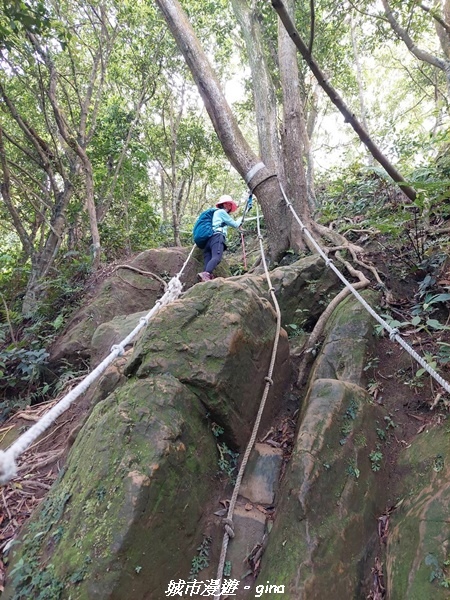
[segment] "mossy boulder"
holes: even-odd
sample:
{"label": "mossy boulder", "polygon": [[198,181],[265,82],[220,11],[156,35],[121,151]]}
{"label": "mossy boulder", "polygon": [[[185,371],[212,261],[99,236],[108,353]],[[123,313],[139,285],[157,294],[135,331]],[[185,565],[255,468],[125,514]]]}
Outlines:
{"label": "mossy boulder", "polygon": [[[118,315],[127,315],[141,311],[149,311],[164,292],[164,287],[159,280],[129,269],[122,268],[117,270],[100,284],[89,303],[79,309],[67,325],[65,332],[51,348],[49,361],[51,366],[56,366],[65,360],[72,364],[80,364],[90,360],[91,339],[97,327]],[[125,263],[136,269],[154,274],[166,280],[178,273],[187,257],[189,250],[184,248],[159,248],[145,251]],[[201,267],[200,263],[192,257],[183,274],[182,281],[187,289],[196,282],[196,275]]]}
{"label": "mossy boulder", "polygon": [[[376,406],[363,388],[364,376],[363,365],[370,347],[373,324],[370,314],[359,310],[356,299],[350,298],[338,307],[327,326],[325,340],[311,374],[308,390],[300,411],[300,424],[292,456],[280,493],[277,515],[264,557],[258,581],[268,581],[285,586],[285,594],[274,594],[274,598],[298,600],[322,600],[330,595],[330,589],[337,598],[362,598],[363,573],[368,571],[368,557],[376,540],[376,523],[373,517],[384,510],[386,500],[383,482],[382,453],[376,431],[376,422],[381,418],[380,407]],[[376,466],[370,458],[371,452],[378,452]]]}
{"label": "mossy boulder", "polygon": [[[326,337],[310,375],[311,380],[317,379],[328,378],[351,382],[364,388],[366,383],[365,370],[371,358],[371,353],[374,343],[374,322],[365,308],[353,296],[349,296],[335,310],[326,327]],[[369,304],[375,305],[378,295],[372,292],[361,293]]]}
{"label": "mossy boulder", "polygon": [[162,598],[170,580],[186,577],[198,543],[197,535],[204,508],[204,501],[213,492],[216,467],[215,442],[199,402],[188,388],[169,375],[155,375],[141,380],[129,382],[95,407],[72,450],[64,473],[42,504],[16,548],[16,557],[5,594],[7,599],[22,600],[31,598],[85,600],[137,598]]}
{"label": "mossy boulder", "polygon": [[[26,529],[17,548],[6,597],[17,600],[36,596],[49,587],[48,598],[77,600],[139,598],[162,598],[170,579],[186,578],[199,541],[206,500],[216,491],[217,451],[211,428],[212,419],[223,426],[229,438],[240,446],[246,445],[261,399],[276,333],[275,311],[269,302],[247,287],[224,279],[192,287],[182,298],[163,308],[150,322],[133,350],[125,368],[109,369],[93,394],[95,404],[70,453],[66,470]],[[290,382],[290,368],[287,335],[282,330],[274,375],[275,393],[269,393],[266,419],[270,419]]]}
{"label": "mossy boulder", "polygon": [[90,362],[92,368],[96,367],[110,352],[113,345],[118,343],[127,337],[139,323],[141,318],[148,314],[148,310],[128,315],[120,315],[107,322],[101,324],[95,331],[92,337],[91,344],[91,353]]}
{"label": "mossy boulder", "polygon": [[[271,280],[277,295],[283,315],[284,324],[297,324],[300,328],[308,322],[308,326],[314,323],[326,305],[327,299],[335,294],[338,288],[338,280],[317,255],[300,260],[289,266],[276,269],[271,272]],[[91,366],[96,366],[109,352],[112,345],[122,340],[139,323],[139,319],[149,311],[143,311],[133,314],[121,314],[110,320],[106,320],[99,325],[92,336],[91,345]],[[265,275],[253,276],[229,277],[229,281],[235,282],[248,287],[259,296],[269,301],[271,300]],[[216,278],[220,278],[230,273],[224,268],[216,273]],[[199,249],[194,254],[200,262],[202,254]]]}
{"label": "mossy boulder", "polygon": [[[193,287],[179,300],[163,308],[151,321],[136,345],[127,370],[128,375],[143,378],[153,374],[169,372],[180,381],[188,386],[201,401],[213,419],[225,429],[228,443],[241,447],[247,443],[261,399],[270,363],[276,331],[276,314],[270,303],[236,280],[217,279],[211,282]],[[263,422],[269,422],[290,383],[289,347],[286,334],[283,330],[280,336],[277,357],[273,375],[274,385],[268,400]]]}
{"label": "mossy boulder", "polygon": [[273,597],[295,600],[324,600],[332,589],[337,598],[360,598],[361,575],[366,565],[367,541],[375,535],[375,516],[383,509],[385,500],[377,480],[383,475],[372,471],[369,455],[377,446],[375,427],[378,410],[364,391],[354,384],[330,379],[320,379],[312,384],[306,401],[307,405],[298,434],[295,447],[281,492],[281,498],[258,580],[285,585],[285,594]]}
{"label": "mossy boulder", "polygon": [[450,546],[450,525],[449,516],[450,494],[450,434],[446,425],[438,427],[431,427],[416,437],[410,447],[403,450],[400,457],[399,465],[403,473],[399,495],[403,500],[397,510],[392,512],[387,547],[387,558],[386,563],[388,596],[390,600],[423,600],[428,597],[437,600],[444,600],[450,598]]}
{"label": "mossy boulder", "polygon": [[[333,271],[329,269],[318,254],[300,259],[290,265],[276,268],[270,272],[270,277],[282,314],[284,325],[294,324],[300,329],[304,328],[310,330],[330,301],[342,287],[340,281]],[[254,290],[257,294],[270,300],[270,296],[265,275],[245,275],[239,278],[242,283]]]}

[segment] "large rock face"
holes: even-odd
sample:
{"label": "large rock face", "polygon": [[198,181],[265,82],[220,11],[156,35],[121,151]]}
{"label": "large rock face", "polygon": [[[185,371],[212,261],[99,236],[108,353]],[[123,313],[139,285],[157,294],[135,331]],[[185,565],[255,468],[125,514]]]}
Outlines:
{"label": "large rock face", "polygon": [[[283,324],[295,324],[302,328],[310,330],[341,286],[340,281],[334,273],[326,267],[322,258],[316,254],[302,259],[288,266],[279,267],[270,272],[270,277],[282,314]],[[265,274],[258,275],[244,275],[238,279],[255,290],[258,294],[270,299]]]}
{"label": "large rock face", "polygon": [[189,572],[190,560],[195,553],[195,533],[202,515],[204,500],[211,491],[211,483],[215,470],[215,445],[202,409],[189,389],[168,374],[129,382],[95,407],[73,449],[65,472],[45,501],[23,539],[22,557],[12,575],[12,586],[5,596],[16,599],[45,598],[54,600],[58,598],[87,599],[160,598],[169,580]]}
{"label": "large rock face", "polygon": [[[224,428],[228,443],[242,448],[246,443],[258,409],[270,361],[276,328],[275,313],[270,303],[253,289],[236,281],[218,280],[195,286],[180,299],[159,311],[139,340],[125,368],[125,376],[112,370],[106,374],[107,380],[99,385],[96,405],[72,448],[65,471],[29,525],[17,552],[6,598],[22,599],[35,597],[48,587],[48,595],[41,598],[99,600],[128,598],[163,599],[169,580],[188,577],[191,560],[195,556],[206,513],[205,502],[216,494],[217,449],[211,426],[211,419]],[[276,413],[284,392],[290,384],[290,367],[287,335],[282,332],[274,375],[274,385],[267,402],[267,418]],[[118,386],[108,395],[111,385]]]}
{"label": "large rock face", "polygon": [[[322,346],[320,354],[311,371],[310,380],[327,379],[334,379],[355,384],[364,388],[366,383],[365,371],[373,337],[373,330],[374,322],[366,310],[357,300],[348,298],[335,313],[329,325],[326,337]],[[375,295],[366,292],[366,298],[372,305],[376,304]]]}
{"label": "large rock face", "polygon": [[[133,270],[123,268],[118,270],[101,284],[100,288],[95,297],[78,311],[69,323],[63,336],[55,343],[50,352],[50,365],[57,365],[63,360],[73,364],[83,363],[90,360],[90,345],[92,336],[98,326],[110,320],[117,315],[127,315],[141,311],[149,311],[164,291],[164,287],[160,281],[149,275],[145,275]],[[178,273],[187,257],[189,251],[184,248],[163,248],[144,251],[128,263],[133,268],[154,274],[166,280]],[[196,283],[196,275],[201,268],[200,257],[197,253],[189,262],[183,276],[182,281],[186,288]]]}
{"label": "large rock face", "polygon": [[[127,598],[158,600],[165,598],[169,580],[188,580],[190,568],[205,529],[220,533],[218,524],[210,525],[211,501],[220,492],[217,480],[217,441],[212,432],[212,422],[223,428],[228,446],[242,450],[246,445],[261,399],[275,335],[275,318],[265,277],[245,275],[194,286],[155,316],[130,352],[110,367],[91,394],[93,409],[73,447],[64,471],[15,547],[15,556],[4,596],[6,600],[123,600]],[[364,579],[369,575],[377,547],[377,517],[386,510],[387,485],[371,456],[380,447],[376,424],[383,420],[382,410],[365,391],[365,372],[371,347],[372,319],[352,296],[339,306],[328,325],[325,340],[311,371],[300,410],[295,447],[279,491],[275,493],[276,516],[252,596],[267,583],[278,589],[266,595],[277,600],[322,600],[331,596],[344,599],[368,598]],[[391,516],[386,555],[387,597],[391,600],[447,599],[450,583],[448,506],[450,499],[450,441],[445,427],[422,433],[400,456],[403,476],[398,494],[404,500]],[[93,366],[108,354],[111,346],[124,338],[162,293],[160,283],[129,271],[106,281],[93,304],[81,310],[53,351],[53,361],[90,359]],[[315,255],[270,272],[285,324],[308,333],[341,284]],[[287,337],[283,330],[262,429],[275,417],[292,378]],[[133,265],[158,274],[177,272],[186,257],[184,249],[142,252]],[[247,558],[245,522],[251,517],[264,534],[265,517],[245,482],[242,490],[255,504],[238,504],[236,521]],[[198,259],[191,264],[186,275],[188,288],[202,266]],[[214,578],[216,563],[197,577]],[[239,572],[249,573],[240,553]],[[219,540],[215,539],[211,551],[216,553]],[[229,559],[236,547],[231,541]],[[271,505],[272,495],[263,498]]]}
{"label": "large rock face", "polygon": [[[166,307],[156,315],[137,344],[130,361],[127,373],[142,378],[155,374],[169,372],[182,382],[189,386],[209,412],[212,419],[224,427],[229,442],[234,446],[244,446],[249,437],[265,384],[264,378],[267,374],[275,335],[276,321],[274,310],[267,300],[262,299],[247,287],[234,281],[218,279],[206,285],[197,286],[187,292],[182,299]],[[274,374],[274,389],[279,402],[290,380],[289,351],[286,334],[282,332]],[[269,419],[272,412],[269,407],[265,417]],[[276,403],[272,401],[271,407],[275,409]]]}
{"label": "large rock face", "polygon": [[449,543],[450,537],[449,507],[450,503],[450,438],[447,427],[432,427],[418,436],[409,448],[403,450],[399,463],[404,473],[399,494],[402,499],[401,505],[391,516],[391,526],[388,538],[386,567],[388,596],[389,600],[422,600],[429,598],[435,600],[444,600],[450,597]]}
{"label": "large rock face", "polygon": [[[72,364],[89,361],[93,368],[109,353],[112,345],[124,339],[139,321],[139,317],[147,313],[164,291],[160,281],[127,269],[119,269],[116,273],[103,282],[94,299],[76,313],[67,327],[66,331],[51,349],[50,362],[54,366],[64,360]],[[301,260],[291,266],[275,269],[270,275],[283,315],[283,323],[311,327],[321,314],[329,299],[334,296],[339,282],[337,278],[325,265],[319,256],[312,256]],[[187,249],[177,248],[144,251],[128,264],[133,267],[162,276],[173,275],[178,272],[187,256]],[[262,298],[270,300],[265,275],[253,276],[248,275],[229,279],[246,285]],[[190,289],[197,281],[197,273],[202,270],[202,252],[197,250],[182,275],[183,289]],[[220,264],[217,272],[218,277],[226,274],[226,268]]]}
{"label": "large rock face", "polygon": [[359,311],[355,300],[351,298],[339,307],[328,327],[328,334],[311,376],[309,388],[300,416],[300,425],[294,450],[284,482],[275,522],[264,557],[259,580],[285,586],[285,594],[273,597],[301,600],[322,600],[328,597],[331,589],[336,598],[361,598],[361,575],[364,570],[369,541],[375,534],[374,516],[384,509],[383,485],[378,485],[379,474],[372,472],[369,454],[376,449],[375,421],[380,417],[379,411],[363,388],[363,373],[364,360],[370,347],[372,325],[370,315]]}

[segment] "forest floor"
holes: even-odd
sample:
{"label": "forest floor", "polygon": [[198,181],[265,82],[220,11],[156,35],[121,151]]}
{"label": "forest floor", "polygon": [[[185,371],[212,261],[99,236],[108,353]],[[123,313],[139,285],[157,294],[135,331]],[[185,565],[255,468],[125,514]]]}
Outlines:
{"label": "forest floor", "polygon": [[[382,567],[383,546],[389,533],[389,516],[398,502],[397,491],[400,474],[397,468],[397,459],[400,451],[411,443],[415,437],[430,427],[443,422],[447,418],[450,400],[428,374],[416,376],[420,366],[397,344],[384,335],[376,339],[376,348],[366,367],[368,391],[376,402],[385,409],[383,428],[386,432],[379,466],[384,472],[388,485],[390,501],[383,514],[374,515],[374,528],[378,531],[380,542],[380,557],[373,567],[373,584],[366,598],[384,598]],[[45,496],[63,468],[66,456],[88,412],[90,402],[88,396],[76,403],[57,420],[51,432],[42,436],[19,460],[19,478],[1,488],[0,508],[0,594],[3,589],[5,570],[2,560],[22,527]],[[382,302],[384,312],[394,315],[402,323],[411,321],[411,310],[417,303],[418,281],[408,276],[399,276],[399,265],[387,250],[377,251],[368,254],[388,287]],[[0,427],[0,448],[6,448],[17,435],[39,419],[48,408],[57,402],[57,398],[48,403],[30,407],[17,413]],[[269,432],[261,432],[259,439],[269,440],[284,450],[286,464],[292,450],[295,431],[295,407],[287,406]],[[446,329],[431,335],[425,328],[419,329],[411,325],[401,329],[401,335],[421,355],[434,356],[437,352],[437,341],[450,343],[450,336]],[[88,296],[111,271],[110,265],[86,285]],[[450,284],[450,269],[443,268],[439,275],[442,285]],[[450,363],[438,366],[444,379],[450,380]],[[61,398],[79,381],[74,380],[60,393]],[[449,318],[449,314],[441,316],[441,321]]]}

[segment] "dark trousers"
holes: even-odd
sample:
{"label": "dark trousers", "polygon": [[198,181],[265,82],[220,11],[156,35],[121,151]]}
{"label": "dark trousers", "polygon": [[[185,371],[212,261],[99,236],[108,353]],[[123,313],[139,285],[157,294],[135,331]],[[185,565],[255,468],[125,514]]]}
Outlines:
{"label": "dark trousers", "polygon": [[204,270],[211,274],[213,271],[222,260],[223,253],[226,248],[225,239],[223,233],[217,233],[210,237],[204,249]]}

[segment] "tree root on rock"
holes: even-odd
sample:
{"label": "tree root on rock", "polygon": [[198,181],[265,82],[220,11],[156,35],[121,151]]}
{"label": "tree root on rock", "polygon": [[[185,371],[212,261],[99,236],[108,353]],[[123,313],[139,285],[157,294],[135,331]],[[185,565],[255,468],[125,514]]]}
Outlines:
{"label": "tree root on rock", "polygon": [[384,578],[382,564],[379,558],[376,556],[374,566],[371,571],[372,571],[372,588],[369,595],[367,597],[368,600],[383,600],[386,596],[386,589],[384,583]]}
{"label": "tree root on rock", "polygon": [[[119,265],[113,270],[118,272],[118,269],[128,269],[143,275],[149,276],[155,279],[160,282],[163,286],[165,292],[167,289],[167,283],[159,276],[151,272],[145,271],[135,267],[128,265]],[[144,290],[150,288],[140,288],[123,279],[118,273],[117,276],[122,281],[135,289]]]}
{"label": "tree root on rock", "polygon": [[[305,375],[307,370],[315,356],[315,349],[324,331],[326,325],[332,313],[343,300],[352,292],[346,287],[329,303],[327,307],[321,315],[314,328],[302,353],[302,358],[297,379],[297,386],[300,387],[304,384]],[[363,289],[369,286],[370,282],[361,271],[355,269],[349,262],[342,258],[339,251],[336,251],[336,256],[340,262],[342,262],[350,274],[360,281],[352,284],[354,289],[358,290]]]}

